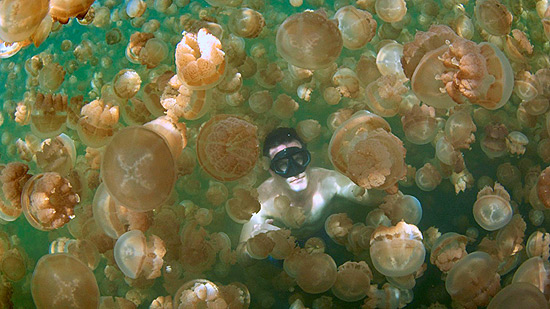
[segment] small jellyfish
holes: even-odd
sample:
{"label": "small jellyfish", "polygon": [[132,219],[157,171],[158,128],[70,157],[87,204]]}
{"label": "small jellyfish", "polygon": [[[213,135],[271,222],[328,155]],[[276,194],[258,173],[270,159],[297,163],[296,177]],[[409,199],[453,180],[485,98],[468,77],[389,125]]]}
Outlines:
{"label": "small jellyfish", "polygon": [[261,13],[252,9],[248,8],[241,8],[232,12],[229,18],[228,25],[230,31],[234,34],[240,37],[247,38],[254,38],[258,36],[264,28],[265,24],[265,20]]}
{"label": "small jellyfish", "polygon": [[336,297],[347,302],[352,302],[360,300],[366,296],[370,288],[370,282],[373,277],[371,270],[364,261],[356,262],[348,261],[338,267],[337,278],[331,290]]}
{"label": "small jellyfish", "polygon": [[400,191],[396,194],[388,195],[384,198],[384,202],[378,207],[383,210],[387,217],[391,220],[392,224],[396,224],[402,220],[409,224],[415,225],[419,223],[422,217],[422,208],[420,203],[416,197],[409,195],[403,195]]}
{"label": "small jellyfish", "polygon": [[550,167],[547,167],[541,172],[537,182],[537,192],[539,199],[544,205],[544,207],[549,208],[550,208]]}
{"label": "small jellyfish", "polygon": [[53,172],[49,172],[36,175],[29,179],[25,185],[22,192],[21,201],[23,212],[27,220],[34,228],[45,231],[56,229],[61,227],[70,221],[74,216],[74,208],[80,201],[80,197],[75,192],[68,180],[57,173]]}
{"label": "small jellyfish", "polygon": [[94,0],[50,0],[50,9],[49,13],[54,20],[58,21],[63,24],[68,24],[69,18],[76,17],[80,19],[84,18],[88,12],[91,6],[94,2]]}
{"label": "small jellyfish", "polygon": [[497,36],[507,35],[511,29],[513,17],[504,4],[497,0],[480,0],[482,1],[477,1],[474,10],[477,23],[486,31],[491,34]]}
{"label": "small jellyfish", "polygon": [[401,21],[407,12],[406,2],[403,0],[376,0],[375,5],[376,14],[384,21],[388,23],[398,22]]}
{"label": "small jellyfish", "polygon": [[44,65],[44,66],[40,71],[38,76],[38,80],[40,88],[45,91],[54,91],[58,90],[60,86],[61,86],[65,79],[66,72],[64,68],[59,64],[54,62],[51,62]]}
{"label": "small jellyfish", "polygon": [[136,126],[123,129],[113,136],[112,140],[107,146],[103,156],[101,169],[103,182],[114,199],[121,204],[136,211],[148,211],[159,207],[170,197],[176,178],[176,165],[170,143],[162,134],[144,126]]}
{"label": "small jellyfish", "polygon": [[323,293],[331,288],[337,279],[337,267],[332,257],[325,253],[316,253],[312,254],[307,254],[300,263],[297,269],[295,279],[296,277],[296,282],[301,289],[308,293],[313,294]]}
{"label": "small jellyfish", "polygon": [[451,295],[452,299],[456,301],[466,308],[474,308],[477,306],[487,306],[491,297],[495,295],[500,289],[500,277],[497,272],[498,263],[488,253],[477,251],[467,255],[455,264],[449,272],[445,282],[446,291]]}
{"label": "small jellyfish", "polygon": [[421,105],[414,105],[411,110],[402,116],[401,120],[406,139],[410,142],[416,145],[423,145],[431,142],[437,133],[437,121],[435,115],[435,109],[427,105],[423,104]]}
{"label": "small jellyfish", "polygon": [[83,143],[90,147],[98,148],[108,143],[115,131],[119,118],[119,107],[106,103],[101,99],[97,99],[83,106],[80,112],[80,118],[77,127],[77,132],[79,137]]}
{"label": "small jellyfish", "polygon": [[142,0],[129,0],[126,6],[126,13],[130,18],[134,18],[142,16],[145,12],[147,8],[147,4]]}
{"label": "small jellyfish", "polygon": [[74,167],[76,162],[76,150],[74,142],[70,137],[63,133],[54,138],[50,138],[43,141],[40,146],[40,150],[35,153],[37,166],[44,172],[56,172],[63,176],[67,176]]}
{"label": "small jellyfish", "polygon": [[396,115],[399,111],[401,104],[403,101],[403,96],[407,93],[408,89],[404,84],[405,80],[400,78],[397,74],[391,74],[387,75],[383,75],[368,85],[365,90],[365,100],[371,111],[380,116],[385,117],[390,117]]}
{"label": "small jellyfish", "polygon": [[514,131],[509,133],[505,140],[506,142],[506,146],[509,153],[513,155],[522,155],[525,153],[526,149],[525,147],[529,142],[528,138],[522,133],[518,131]]}
{"label": "small jellyfish", "polygon": [[493,188],[487,186],[478,192],[477,199],[473,207],[474,218],[479,225],[486,230],[491,231],[497,230],[505,226],[511,220],[513,213],[510,203],[510,197],[506,190],[499,184],[497,182]]}
{"label": "small jellyfish", "polygon": [[319,69],[327,67],[339,57],[343,46],[343,42],[342,35],[335,22],[328,19],[325,12],[321,10],[313,12],[308,10],[303,12],[292,15],[285,20],[278,28],[276,38],[276,45],[279,55],[290,64],[303,68],[310,69]]}
{"label": "small jellyfish", "polygon": [[337,214],[333,214],[328,217],[325,222],[325,231],[330,238],[336,243],[341,245],[345,245],[348,237],[348,234],[353,225],[353,221],[350,219],[346,213],[339,213]]}
{"label": "small jellyfish", "polygon": [[430,262],[437,267],[444,273],[449,272],[455,264],[468,254],[466,251],[466,246],[468,242],[468,237],[452,232],[448,232],[437,238],[431,247]]}
{"label": "small jellyfish", "polygon": [[507,128],[504,124],[498,123],[490,123],[485,128],[485,133],[481,139],[481,148],[484,153],[490,158],[495,158],[500,157],[506,154],[507,149],[506,142],[506,138],[509,133]]}
{"label": "small jellyfish", "polygon": [[0,204],[0,218],[7,221],[14,221],[19,217],[22,211],[21,197],[25,183],[33,176],[28,173],[29,167],[25,164],[16,162],[12,162],[3,167],[0,174],[0,182],[2,185]]}
{"label": "small jellyfish", "polygon": [[50,254],[65,252],[75,257],[90,268],[92,271],[96,269],[100,261],[101,257],[96,246],[92,242],[85,239],[71,239],[64,237],[60,237],[52,242],[50,245]]}
{"label": "small jellyfish", "polygon": [[376,64],[379,71],[382,75],[396,75],[399,80],[404,80],[405,76],[401,62],[401,58],[403,57],[403,45],[395,42],[391,42],[384,45],[378,52],[376,58]]}
{"label": "small jellyfish", "polygon": [[174,308],[182,309],[185,308],[227,308],[227,304],[223,298],[217,285],[210,281],[205,279],[196,279],[184,283],[177,291],[174,297]]}
{"label": "small jellyfish", "polygon": [[455,149],[469,149],[471,144],[475,141],[475,135],[472,133],[477,130],[476,126],[473,121],[468,109],[463,109],[453,113],[445,123],[445,135],[446,139],[450,142]]}
{"label": "small jellyfish", "polygon": [[538,231],[536,231],[531,234],[526,243],[525,247],[528,258],[529,257],[539,256],[546,260],[550,257],[550,233],[545,233]]}
{"label": "small jellyfish", "polygon": [[185,32],[183,37],[176,47],[175,61],[177,69],[177,73],[178,77],[182,83],[191,89],[208,89],[214,87],[221,81],[224,74],[227,60],[223,51],[221,43],[219,39],[210,33],[205,28],[201,28],[197,34]]}
{"label": "small jellyfish", "polygon": [[116,74],[113,80],[113,89],[115,94],[120,98],[125,99],[129,99],[135,96],[139,90],[141,86],[141,78],[139,74],[135,70],[129,69],[123,69]]}
{"label": "small jellyfish", "polygon": [[248,189],[240,187],[233,188],[233,197],[228,200],[225,204],[225,208],[227,213],[232,220],[238,223],[243,224],[249,221],[253,214],[260,211],[261,206],[258,200],[258,195],[255,189]]}
{"label": "small jellyfish", "polygon": [[349,5],[341,8],[334,14],[334,19],[338,20],[338,27],[342,35],[344,47],[351,50],[360,49],[373,39],[376,32],[377,23],[369,12],[355,8],[354,6]]}
{"label": "small jellyfish", "polygon": [[193,90],[182,84],[177,75],[174,75],[168,82],[166,87],[160,98],[160,103],[165,110],[167,115],[174,118],[184,118],[188,120],[193,120],[203,117],[210,109],[211,101],[210,94],[211,92],[204,90]]}
{"label": "small jellyfish", "polygon": [[124,274],[126,276],[132,279],[135,279],[142,275],[147,279],[153,279],[161,276],[161,269],[164,262],[163,258],[166,252],[164,243],[158,236],[152,235],[146,237],[140,230],[133,230],[127,232],[120,236],[115,244],[113,251],[115,260],[117,265]]}
{"label": "small jellyfish", "polygon": [[200,165],[209,175],[218,180],[225,181],[230,181],[238,179],[248,174],[256,164],[259,153],[259,143],[257,135],[257,127],[238,116],[225,114],[220,114],[213,117],[201,127],[197,140],[197,154]]}
{"label": "small jellyfish", "polygon": [[370,254],[374,268],[385,276],[394,277],[400,277],[412,274],[418,270],[424,262],[426,250],[422,241],[423,237],[419,229],[414,225],[400,221],[397,225],[388,227],[380,226],[373,232],[370,242]]}
{"label": "small jellyfish", "polygon": [[68,100],[67,96],[62,94],[46,94],[38,93],[30,114],[31,128],[33,134],[40,138],[46,138],[53,137],[62,133],[65,128],[67,118]]}
{"label": "small jellyfish", "polygon": [[[57,308],[61,307],[72,308],[98,308],[100,295],[98,285],[92,271],[83,263],[76,258],[66,253],[57,253],[42,256],[36,265],[31,281],[31,292],[35,305],[39,308]],[[51,297],[55,295],[58,297]]]}

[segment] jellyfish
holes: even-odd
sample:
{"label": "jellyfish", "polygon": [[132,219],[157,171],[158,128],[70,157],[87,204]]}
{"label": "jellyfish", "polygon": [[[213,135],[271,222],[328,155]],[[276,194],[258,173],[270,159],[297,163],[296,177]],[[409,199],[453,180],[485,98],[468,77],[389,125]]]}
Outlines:
{"label": "jellyfish", "polygon": [[164,242],[158,236],[152,235],[146,238],[142,231],[137,230],[133,230],[127,232],[120,236],[115,244],[114,251],[114,257],[117,265],[124,274],[126,276],[132,279],[135,279],[142,275],[147,279],[153,279],[161,276],[161,268],[164,262],[163,258],[166,253]]}
{"label": "jellyfish", "polygon": [[[309,69],[321,69],[327,67],[339,57],[343,46],[343,42],[342,35],[335,22],[329,20],[323,10],[317,11],[306,11],[292,15],[285,20],[278,28],[276,38],[276,44],[277,50],[280,56],[289,63],[298,67]],[[331,44],[325,44],[325,42],[331,42]]]}
{"label": "jellyfish", "polygon": [[224,74],[227,60],[223,51],[221,43],[218,38],[213,35],[203,27],[197,34],[184,32],[182,40],[176,47],[176,55],[175,59],[176,63],[178,77],[183,84],[192,89],[208,89],[214,87],[221,81]]}
{"label": "jellyfish", "polygon": [[305,259],[300,262],[296,271],[296,281],[299,287],[308,293],[315,294],[322,293],[328,290],[333,286],[337,279],[337,267],[332,257],[325,253],[316,253],[312,254],[306,254]]}
{"label": "jellyfish", "polygon": [[116,74],[113,80],[113,88],[114,92],[119,98],[124,99],[129,99],[135,96],[139,90],[141,86],[141,78],[139,74],[135,70],[129,69],[123,69]]}
{"label": "jellyfish", "polygon": [[401,119],[406,139],[410,142],[417,145],[423,145],[431,142],[437,133],[437,121],[435,115],[435,109],[427,105],[423,104],[424,105],[413,105],[410,111],[404,114]]}
{"label": "jellyfish", "polygon": [[91,6],[94,2],[94,0],[50,0],[50,10],[49,12],[53,19],[63,24],[68,23],[69,18],[76,17],[80,19],[84,18]]}
{"label": "jellyfish", "polygon": [[182,309],[185,308],[198,308],[202,307],[217,308],[223,308],[228,306],[221,294],[218,286],[210,281],[205,279],[195,279],[185,283],[179,288],[174,297],[174,308]]}
{"label": "jellyfish", "polygon": [[376,0],[375,5],[376,14],[384,21],[388,23],[398,22],[401,21],[407,12],[406,2],[403,0],[389,0],[391,1]]}
{"label": "jellyfish", "polygon": [[27,165],[22,163],[12,162],[3,167],[0,174],[0,181],[2,184],[2,194],[0,202],[0,218],[7,221],[13,221],[21,215],[22,209],[21,198],[25,184],[33,175],[28,174],[29,168]]}
{"label": "jellyfish", "polygon": [[50,243],[50,247],[49,254],[60,253],[67,253],[78,259],[83,263],[89,267],[92,271],[96,269],[100,261],[101,257],[97,248],[92,242],[85,239],[70,239],[66,237],[60,237]]}
{"label": "jellyfish", "polygon": [[416,225],[419,223],[422,217],[422,208],[420,203],[416,197],[409,195],[403,195],[400,191],[396,194],[384,196],[384,202],[378,207],[384,211],[384,212],[388,217],[391,220],[392,224],[396,224],[402,220],[409,224]]}
{"label": "jellyfish", "polygon": [[468,254],[466,251],[466,246],[468,242],[468,237],[452,232],[448,232],[438,237],[432,245],[431,247],[430,262],[435,265],[444,273],[449,272],[455,264]]}
{"label": "jellyfish", "polygon": [[495,295],[500,289],[500,277],[497,271],[497,263],[488,253],[477,251],[467,255],[455,264],[449,272],[445,281],[445,285],[447,292],[451,295],[452,299],[456,301],[466,308],[475,308],[478,306],[487,306],[491,297]]}
{"label": "jellyfish", "polygon": [[40,146],[40,150],[36,152],[36,162],[39,168],[44,172],[56,172],[63,176],[67,176],[74,167],[76,162],[76,150],[74,142],[70,137],[63,133],[62,133],[54,138],[49,138],[43,141]]}
{"label": "jellyfish", "polygon": [[249,173],[255,165],[259,154],[259,143],[256,131],[256,126],[241,118],[234,115],[220,114],[213,117],[201,127],[197,140],[197,155],[200,165],[209,175],[218,180],[225,181],[232,181],[243,177]]}
{"label": "jellyfish", "polygon": [[540,292],[544,293],[544,295],[548,295],[549,291],[548,281],[549,275],[550,265],[548,261],[538,256],[532,257],[523,262],[518,268],[514,274],[512,281],[514,283],[528,283],[536,287]]}
{"label": "jellyfish", "polygon": [[234,10],[231,14],[228,23],[229,28],[232,33],[240,37],[247,38],[254,38],[258,36],[264,28],[265,24],[265,20],[261,13],[252,9],[248,8],[241,8],[243,9]]}
{"label": "jellyfish", "polygon": [[119,107],[106,103],[101,99],[97,99],[83,106],[80,112],[80,118],[78,122],[77,131],[79,138],[88,146],[97,148],[107,144],[114,133],[119,119]]}
{"label": "jellyfish", "polygon": [[244,224],[249,221],[253,214],[260,211],[261,206],[258,200],[258,192],[254,189],[248,189],[241,187],[237,187],[233,189],[233,197],[227,200],[225,204],[225,208],[227,213],[232,220],[238,223]]}
{"label": "jellyfish", "polygon": [[507,35],[511,29],[513,17],[504,4],[501,3],[497,0],[483,0],[481,1],[477,1],[474,10],[477,22],[484,30],[493,35],[498,36]]}
{"label": "jellyfish", "polygon": [[510,196],[503,186],[497,183],[493,188],[487,186],[478,192],[477,199],[473,207],[474,218],[479,225],[486,230],[491,231],[497,230],[505,226],[512,218],[513,211],[510,202]]}
{"label": "jellyfish", "polygon": [[369,12],[355,8],[354,6],[349,5],[341,8],[334,14],[334,19],[338,20],[338,27],[342,35],[343,43],[344,47],[351,50],[360,49],[373,39],[376,32],[377,23]]}
{"label": "jellyfish", "polygon": [[370,254],[375,269],[379,272],[386,276],[393,277],[400,277],[412,274],[417,271],[424,262],[425,254],[425,248],[422,242],[422,235],[418,228],[414,225],[405,223],[404,221],[400,221],[397,225],[388,227],[380,226],[372,233],[370,244]]}
{"label": "jellyfish", "polygon": [[68,99],[66,95],[58,94],[55,95],[38,93],[36,96],[36,100],[33,105],[30,115],[31,130],[37,137],[44,138],[53,137],[63,132],[67,118],[67,113]]}
{"label": "jellyfish", "polygon": [[548,306],[546,299],[543,293],[531,284],[518,282],[517,283],[513,283],[500,290],[491,300],[487,307],[489,309],[495,309],[500,308],[504,309],[521,308],[544,308]]}
{"label": "jellyfish", "polygon": [[332,240],[338,244],[342,245],[346,244],[349,232],[353,225],[353,221],[348,217],[346,213],[339,213],[337,214],[333,214],[328,217],[325,222],[325,230],[328,235]]}
{"label": "jellyfish", "polygon": [[5,42],[16,43],[15,46],[19,45],[15,42],[20,42],[29,38],[39,27],[44,18],[46,18],[50,9],[50,1],[46,0],[34,1],[31,6],[27,1],[17,0],[11,0],[9,1],[4,1],[0,6],[0,40]]}
{"label": "jellyfish", "polygon": [[69,307],[74,308],[95,308],[99,306],[99,301],[100,295],[98,285],[92,271],[83,263],[76,258],[66,253],[45,254],[37,263],[31,281],[31,292],[35,305],[39,308]]}
{"label": "jellyfish", "polygon": [[74,218],[74,208],[80,201],[80,197],[75,192],[68,180],[54,171],[35,175],[26,182],[21,195],[21,203],[24,215],[29,223],[35,228],[40,230],[47,231],[59,228],[66,224],[70,219]]}
{"label": "jellyfish", "polygon": [[550,167],[547,167],[541,172],[537,182],[536,188],[537,194],[539,199],[546,208],[550,208],[550,182],[549,184],[550,178]]}

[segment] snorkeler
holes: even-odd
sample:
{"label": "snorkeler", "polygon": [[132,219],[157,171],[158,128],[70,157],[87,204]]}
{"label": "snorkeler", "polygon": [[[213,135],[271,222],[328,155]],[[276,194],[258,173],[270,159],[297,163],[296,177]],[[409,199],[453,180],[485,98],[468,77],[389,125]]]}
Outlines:
{"label": "snorkeler", "polygon": [[270,172],[272,176],[261,184],[257,189],[261,210],[252,216],[249,222],[244,225],[239,240],[243,242],[257,234],[277,229],[281,226],[292,229],[294,235],[303,237],[317,231],[322,227],[329,212],[331,201],[335,196],[340,196],[359,204],[366,205],[373,204],[374,198],[369,193],[355,184],[347,177],[335,171],[317,167],[308,167],[311,160],[311,155],[306,145],[292,128],[277,128],[268,134],[264,142],[263,155],[270,159]]}

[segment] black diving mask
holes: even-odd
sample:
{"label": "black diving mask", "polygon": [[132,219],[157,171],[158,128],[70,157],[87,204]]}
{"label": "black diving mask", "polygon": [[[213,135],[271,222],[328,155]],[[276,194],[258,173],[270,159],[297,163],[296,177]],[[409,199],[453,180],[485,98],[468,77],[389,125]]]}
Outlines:
{"label": "black diving mask", "polygon": [[271,161],[270,168],[272,170],[278,175],[287,178],[295,176],[305,171],[307,167],[311,160],[311,155],[309,151],[305,148],[295,147],[288,147],[281,151],[276,154]]}

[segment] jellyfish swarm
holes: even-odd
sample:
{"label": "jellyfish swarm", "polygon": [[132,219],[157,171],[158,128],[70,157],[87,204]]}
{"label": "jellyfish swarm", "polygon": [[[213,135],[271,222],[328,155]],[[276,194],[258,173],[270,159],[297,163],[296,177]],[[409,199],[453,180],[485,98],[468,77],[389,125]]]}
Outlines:
{"label": "jellyfish swarm", "polygon": [[319,69],[327,67],[339,57],[343,46],[342,34],[338,28],[337,23],[328,19],[325,12],[321,10],[315,12],[309,10],[289,16],[279,27],[276,37],[276,43],[277,51],[281,57],[289,63],[298,67],[309,69]]}
{"label": "jellyfish swarm", "polygon": [[406,166],[404,161],[405,149],[401,140],[391,133],[389,124],[381,117],[366,111],[359,111],[343,123],[335,130],[329,145],[329,157],[332,163],[337,170],[347,176],[358,185],[367,189],[392,189],[396,184],[406,173]]}
{"label": "jellyfish swarm", "polygon": [[103,156],[101,169],[103,182],[111,195],[119,204],[136,211],[148,211],[159,207],[170,197],[176,178],[176,165],[168,141],[160,134],[144,126],[135,126],[123,129],[116,133],[106,148]]}
{"label": "jellyfish swarm", "polygon": [[255,165],[259,154],[259,143],[257,135],[257,127],[239,116],[225,114],[221,114],[213,117],[201,127],[197,140],[197,154],[200,165],[209,175],[218,180],[225,181],[230,181],[238,179],[248,174]]}
{"label": "jellyfish swarm", "polygon": [[37,263],[31,281],[31,289],[32,297],[37,308],[97,308],[99,305],[99,289],[95,278],[91,270],[83,263],[76,258],[66,253],[57,253],[43,256]]}

